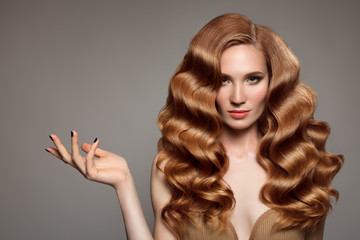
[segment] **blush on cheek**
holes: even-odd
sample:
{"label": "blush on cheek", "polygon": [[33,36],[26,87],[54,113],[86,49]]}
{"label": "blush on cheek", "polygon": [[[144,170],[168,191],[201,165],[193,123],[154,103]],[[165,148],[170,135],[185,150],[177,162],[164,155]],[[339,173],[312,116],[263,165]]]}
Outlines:
{"label": "blush on cheek", "polygon": [[255,102],[260,103],[265,100],[266,94],[267,96],[267,90],[269,89],[265,88],[261,88],[255,93],[254,94],[254,98],[253,98]]}
{"label": "blush on cheek", "polygon": [[220,91],[216,97],[216,104],[219,109],[217,110],[221,110],[221,108],[222,108],[225,103],[226,105],[226,94],[223,93],[225,92]]}
{"label": "blush on cheek", "polygon": [[221,96],[217,96],[216,99],[216,104],[221,106],[224,100],[223,99]]}

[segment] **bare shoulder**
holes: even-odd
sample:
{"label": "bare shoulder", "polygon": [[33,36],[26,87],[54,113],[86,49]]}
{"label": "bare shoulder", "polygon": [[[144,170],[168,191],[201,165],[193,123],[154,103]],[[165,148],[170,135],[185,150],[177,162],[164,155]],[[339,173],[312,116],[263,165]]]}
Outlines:
{"label": "bare shoulder", "polygon": [[154,234],[154,239],[159,240],[165,239],[168,240],[176,239],[174,235],[164,222],[161,216],[161,212],[163,208],[170,199],[171,195],[167,182],[162,170],[163,170],[165,163],[166,162],[162,162],[158,169],[157,164],[160,153],[158,153],[154,158],[152,166],[151,175],[151,196],[154,213],[155,217]]}

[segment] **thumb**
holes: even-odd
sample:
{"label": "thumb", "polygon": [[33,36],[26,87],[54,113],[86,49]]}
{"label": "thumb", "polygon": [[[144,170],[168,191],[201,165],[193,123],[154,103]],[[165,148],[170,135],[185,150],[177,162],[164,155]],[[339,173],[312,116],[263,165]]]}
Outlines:
{"label": "thumb", "polygon": [[[94,154],[95,156],[100,157],[104,157],[106,156],[108,152],[99,148],[97,148]],[[84,143],[81,145],[81,149],[85,152],[88,153],[90,150],[91,146],[92,145],[88,143]]]}

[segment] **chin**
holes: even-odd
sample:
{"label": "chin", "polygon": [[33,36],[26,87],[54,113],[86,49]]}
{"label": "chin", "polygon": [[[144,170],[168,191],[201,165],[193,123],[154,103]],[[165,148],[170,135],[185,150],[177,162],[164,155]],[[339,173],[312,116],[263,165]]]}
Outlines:
{"label": "chin", "polygon": [[241,131],[249,129],[255,125],[257,124],[246,123],[240,124],[229,124],[225,123],[224,126],[225,127],[228,129],[236,131]]}

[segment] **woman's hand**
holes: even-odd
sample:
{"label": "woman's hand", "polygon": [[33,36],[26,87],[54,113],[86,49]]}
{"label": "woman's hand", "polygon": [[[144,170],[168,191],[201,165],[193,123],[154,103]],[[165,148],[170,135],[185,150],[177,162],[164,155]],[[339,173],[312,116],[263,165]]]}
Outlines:
{"label": "woman's hand", "polygon": [[93,144],[84,143],[81,147],[83,151],[87,153],[86,157],[81,156],[79,152],[78,137],[77,132],[73,131],[71,133],[71,153],[66,149],[57,136],[53,134],[49,135],[57,148],[47,147],[46,150],[50,153],[75,168],[84,175],[87,179],[110,185],[115,188],[123,215],[125,223],[128,239],[147,239],[152,240],[153,238],[145,219],[132,177],[125,159],[115,154],[98,148],[99,140],[96,138]]}
{"label": "woman's hand", "polygon": [[118,155],[98,148],[99,140],[95,139],[94,143],[90,144],[86,143],[82,143],[81,149],[88,154],[85,157],[81,156],[78,143],[78,135],[76,131],[71,131],[71,152],[68,151],[57,136],[53,134],[49,135],[56,147],[57,148],[47,147],[45,150],[49,152],[56,157],[75,168],[87,178],[87,179],[109,185],[113,187],[117,190],[120,186],[120,185],[126,181],[130,174],[128,166],[125,159]]}

